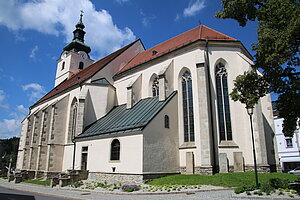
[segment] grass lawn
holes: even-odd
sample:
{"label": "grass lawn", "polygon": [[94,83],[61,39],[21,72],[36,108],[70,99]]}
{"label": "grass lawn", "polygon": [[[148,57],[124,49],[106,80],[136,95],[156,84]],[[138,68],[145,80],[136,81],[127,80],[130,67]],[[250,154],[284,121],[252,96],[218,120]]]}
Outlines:
{"label": "grass lawn", "polygon": [[26,180],[22,182],[29,183],[40,185],[44,185],[49,186],[50,184],[50,180],[43,180],[43,178],[37,178],[39,179]]}
{"label": "grass lawn", "polygon": [[[160,185],[177,185],[175,184],[182,185],[210,185],[228,187],[238,187],[244,185],[255,184],[255,177],[254,172],[246,172],[242,173],[232,173],[216,174],[211,176],[203,175],[174,175],[156,179],[152,181],[147,183],[148,184],[157,186]],[[300,176],[290,174],[282,173],[259,173],[258,178],[260,183],[267,182],[270,178],[274,178],[287,179],[293,181],[300,178]]]}

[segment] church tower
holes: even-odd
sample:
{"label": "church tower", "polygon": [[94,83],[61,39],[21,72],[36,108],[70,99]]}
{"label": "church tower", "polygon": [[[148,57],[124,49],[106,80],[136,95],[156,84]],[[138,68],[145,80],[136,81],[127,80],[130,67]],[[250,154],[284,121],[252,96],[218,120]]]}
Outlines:
{"label": "church tower", "polygon": [[78,22],[75,27],[77,28],[73,31],[73,40],[69,44],[64,47],[60,59],[57,60],[58,64],[57,65],[56,77],[55,82],[55,87],[65,80],[87,67],[95,61],[91,60],[89,54],[91,52],[91,48],[84,43],[84,39],[85,31],[83,30],[85,27],[82,21],[82,12],[81,10],[80,18]]}

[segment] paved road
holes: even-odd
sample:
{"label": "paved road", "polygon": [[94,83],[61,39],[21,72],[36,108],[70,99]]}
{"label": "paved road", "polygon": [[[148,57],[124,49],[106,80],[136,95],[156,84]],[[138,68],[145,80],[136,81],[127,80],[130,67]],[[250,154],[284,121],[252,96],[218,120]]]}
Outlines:
{"label": "paved road", "polygon": [[[236,200],[255,199],[252,197],[241,198],[237,198],[232,190],[215,191],[203,192],[197,192],[193,194],[188,194],[184,193],[176,194],[150,195],[136,195],[128,194],[124,195],[114,194],[108,194],[97,192],[76,191],[67,189],[53,188],[21,183],[17,184],[7,182],[0,178],[0,200],[48,200],[77,199],[84,200],[88,199],[95,200],[200,200],[225,200],[232,199]],[[271,197],[266,197],[263,199],[274,199]],[[261,197],[256,197],[256,199]]]}
{"label": "paved road", "polygon": [[57,198],[59,197],[41,195],[40,194],[27,192],[10,189],[4,188],[0,186],[0,199],[3,200],[50,200],[48,199],[55,200],[66,200],[66,198]]}
{"label": "paved road", "polygon": [[[64,194],[44,194],[42,195],[37,193],[27,192],[5,188],[0,186],[0,199],[3,200],[50,200],[48,199],[55,200],[62,200],[78,198],[83,199],[88,199],[111,200],[138,200],[142,199],[149,200],[162,200],[169,199],[176,200],[180,200],[211,199],[230,199],[232,191],[224,191],[206,192],[202,192],[188,195],[184,193],[183,194],[163,195],[121,195],[107,194],[83,192],[77,193],[76,191],[73,195],[73,198],[52,196],[54,195],[62,195]],[[66,196],[70,195],[66,194],[72,191],[65,191]],[[52,195],[48,197],[47,195]]]}

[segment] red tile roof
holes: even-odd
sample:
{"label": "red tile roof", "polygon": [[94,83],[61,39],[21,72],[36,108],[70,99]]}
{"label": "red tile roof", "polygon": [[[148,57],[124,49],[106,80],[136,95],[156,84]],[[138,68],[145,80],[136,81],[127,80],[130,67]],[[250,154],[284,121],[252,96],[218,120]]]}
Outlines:
{"label": "red tile roof", "polygon": [[[175,50],[181,47],[185,46],[198,40],[231,41],[239,41],[235,39],[217,31],[210,28],[204,25],[201,25],[181,34],[170,39],[151,48],[145,51],[140,53],[135,57],[126,65],[119,71],[117,75],[133,68],[144,63],[161,56],[165,54]],[[155,55],[153,55],[153,51],[157,51]]]}
{"label": "red tile roof", "polygon": [[135,43],[139,40],[137,40],[132,43],[107,56],[98,61],[94,63],[88,67],[73,75],[68,79],[64,81],[58,85],[43,97],[32,106],[30,107],[34,107],[54,96],[55,96],[73,87],[90,78],[103,68],[114,59],[125,51]]}

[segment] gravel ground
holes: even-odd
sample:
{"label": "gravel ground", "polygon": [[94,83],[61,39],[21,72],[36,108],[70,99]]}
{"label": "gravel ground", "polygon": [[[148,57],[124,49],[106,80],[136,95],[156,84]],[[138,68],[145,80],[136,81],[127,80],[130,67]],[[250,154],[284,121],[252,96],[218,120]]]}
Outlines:
{"label": "gravel ground", "polygon": [[79,199],[116,200],[122,200],[120,199],[129,200],[138,200],[142,199],[161,200],[169,199],[176,200],[199,199],[211,200],[213,199],[218,200],[225,199],[262,199],[293,199],[289,198],[274,196],[256,197],[244,195],[238,195],[234,194],[233,190],[219,190],[220,188],[215,188],[211,186],[201,186],[202,192],[179,193],[157,194],[145,194],[122,193],[117,194],[112,192],[110,193],[84,190],[76,190],[68,188],[53,188],[25,183],[14,184],[13,182],[7,182],[7,180],[0,179],[0,186],[16,190],[18,190],[37,193],[50,196],[49,199],[51,199],[51,196],[55,196],[62,197],[70,199]]}

